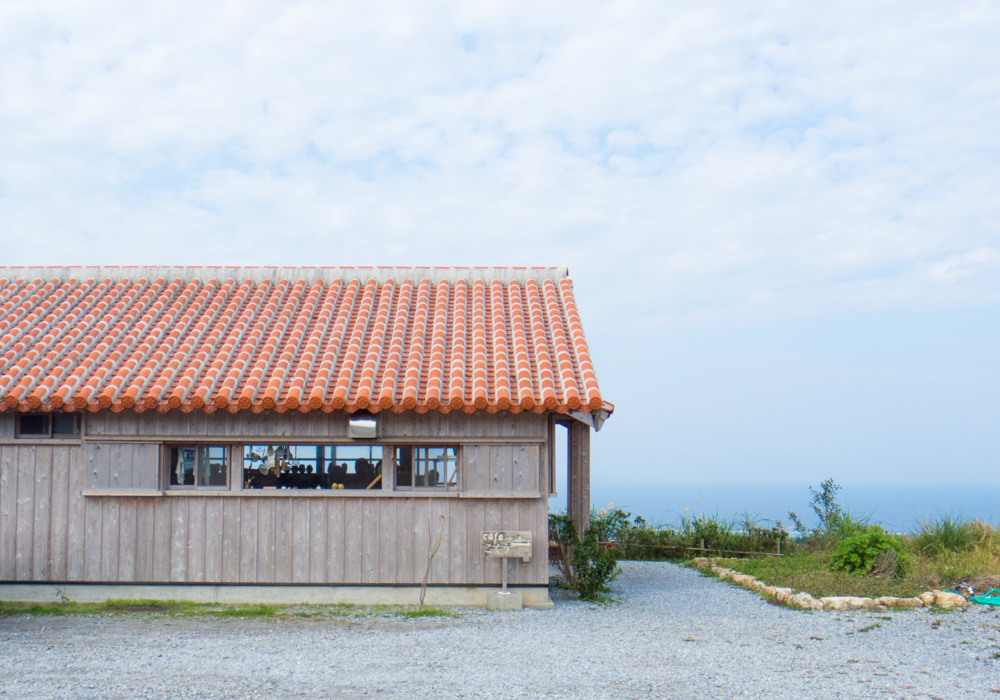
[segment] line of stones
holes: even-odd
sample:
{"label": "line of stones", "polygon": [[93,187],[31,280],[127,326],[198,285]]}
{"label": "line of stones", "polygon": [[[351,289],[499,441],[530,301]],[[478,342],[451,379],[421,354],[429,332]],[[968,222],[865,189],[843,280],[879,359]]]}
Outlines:
{"label": "line of stones", "polygon": [[792,588],[770,586],[751,576],[718,565],[719,558],[695,558],[692,563],[694,567],[704,572],[710,572],[722,580],[729,580],[742,587],[760,594],[786,606],[806,610],[857,610],[880,611],[903,608],[908,609],[933,606],[948,609],[965,607],[969,602],[961,595],[939,590],[931,590],[914,597],[904,598],[885,596],[876,598],[839,596],[816,598],[805,592],[794,593]]}

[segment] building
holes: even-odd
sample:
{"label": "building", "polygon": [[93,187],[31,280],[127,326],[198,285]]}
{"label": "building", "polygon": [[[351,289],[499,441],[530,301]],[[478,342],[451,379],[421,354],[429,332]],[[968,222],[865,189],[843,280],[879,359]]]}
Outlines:
{"label": "building", "polygon": [[[547,499],[555,488],[555,430],[567,428],[570,512],[583,521],[589,516],[589,435],[613,410],[600,393],[567,271],[561,268],[401,268],[34,267],[0,269],[0,599],[180,598],[227,601],[414,602],[426,575],[428,603],[480,604],[500,585],[503,565],[525,605],[548,606]],[[532,542],[528,561],[486,557],[480,547],[484,532],[526,532]]]}

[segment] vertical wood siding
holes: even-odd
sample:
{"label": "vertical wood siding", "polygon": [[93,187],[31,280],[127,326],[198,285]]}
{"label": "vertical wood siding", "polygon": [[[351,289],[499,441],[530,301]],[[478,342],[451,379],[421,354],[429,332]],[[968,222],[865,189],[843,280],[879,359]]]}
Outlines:
{"label": "vertical wood siding", "polygon": [[[511,583],[547,584],[547,417],[535,415],[381,414],[381,438],[389,440],[436,437],[463,450],[462,490],[483,496],[457,498],[414,495],[379,498],[204,495],[148,497],[124,496],[83,497],[84,489],[159,489],[161,443],[187,437],[239,439],[265,436],[333,440],[347,437],[344,414],[218,414],[99,413],[86,416],[86,440],[80,444],[16,444],[4,431],[13,426],[9,416],[0,417],[0,581],[61,581],[163,583],[420,584],[428,567],[428,554],[440,532],[442,543],[430,566],[431,584],[500,585],[500,562],[480,554],[480,532],[485,529],[531,530],[534,534],[534,555],[529,565],[510,564]],[[517,491],[539,497],[512,499],[502,497]]]}

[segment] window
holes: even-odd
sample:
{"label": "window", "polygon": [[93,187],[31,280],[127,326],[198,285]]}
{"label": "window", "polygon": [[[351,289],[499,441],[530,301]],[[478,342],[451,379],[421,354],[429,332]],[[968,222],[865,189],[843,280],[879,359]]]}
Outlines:
{"label": "window", "polygon": [[199,445],[195,446],[173,446],[169,448],[169,486],[174,487],[227,487],[228,478],[228,448],[224,446],[208,445]]}
{"label": "window", "polygon": [[39,414],[28,413],[16,415],[16,433],[18,437],[28,438],[61,439],[74,438],[80,436],[80,416],[76,414],[57,413],[53,414]]}
{"label": "window", "polygon": [[458,461],[456,447],[397,447],[396,452],[396,487],[403,489],[413,488],[446,490],[457,487],[458,473]]}
{"label": "window", "polygon": [[383,447],[375,445],[272,445],[257,444],[244,446],[243,457],[244,489],[280,488],[285,489],[381,489]]}

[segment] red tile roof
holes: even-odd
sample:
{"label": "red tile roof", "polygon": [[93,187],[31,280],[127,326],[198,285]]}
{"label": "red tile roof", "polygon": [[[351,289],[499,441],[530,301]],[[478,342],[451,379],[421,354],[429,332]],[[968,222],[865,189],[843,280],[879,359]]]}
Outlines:
{"label": "red tile roof", "polygon": [[567,271],[563,268],[145,268],[139,267],[69,268],[0,268],[0,410],[206,410],[314,410],[519,411],[611,410],[600,393]]}

